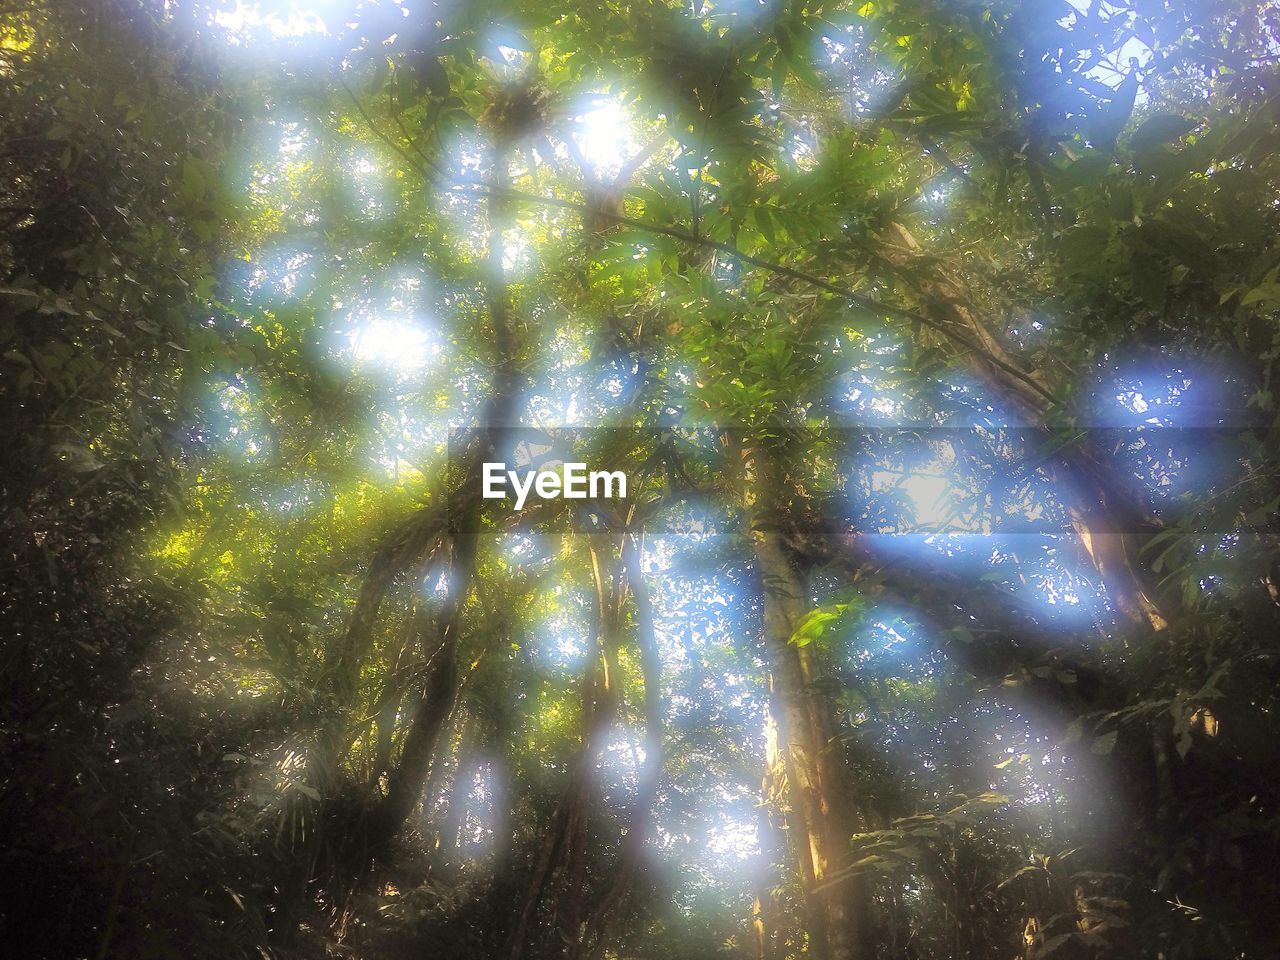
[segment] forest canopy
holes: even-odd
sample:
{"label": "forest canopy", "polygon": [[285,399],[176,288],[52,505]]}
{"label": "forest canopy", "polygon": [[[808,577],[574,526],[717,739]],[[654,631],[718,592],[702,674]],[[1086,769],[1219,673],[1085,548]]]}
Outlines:
{"label": "forest canopy", "polygon": [[[11,957],[536,960],[1266,960],[1280,957],[1280,550],[1280,246],[1280,4],[1235,0],[0,0],[0,885],[0,940]],[[566,471],[519,500],[486,495],[498,463],[514,485]],[[569,497],[571,466],[624,481]]]}

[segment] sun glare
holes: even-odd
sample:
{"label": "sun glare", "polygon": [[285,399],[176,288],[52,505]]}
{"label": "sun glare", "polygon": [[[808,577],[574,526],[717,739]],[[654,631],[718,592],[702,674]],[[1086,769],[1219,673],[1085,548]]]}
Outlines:
{"label": "sun glare", "polygon": [[412,320],[376,318],[356,326],[347,335],[351,355],[359,365],[380,367],[391,371],[408,373],[421,369],[440,354],[441,348],[423,324]]}
{"label": "sun glare", "polygon": [[947,524],[955,519],[955,510],[952,498],[954,493],[954,481],[950,476],[942,472],[935,465],[935,469],[918,472],[913,470],[879,469],[873,472],[870,478],[872,493],[900,492],[911,511],[915,532]]}
{"label": "sun glare", "polygon": [[265,33],[275,38],[298,37],[313,34],[324,34],[328,32],[325,22],[314,8],[314,2],[298,3],[288,0],[267,0],[263,2],[247,2],[243,0],[237,0],[232,8],[215,12],[213,22],[239,37],[248,37]]}
{"label": "sun glare", "polygon": [[596,175],[605,176],[616,173],[636,149],[636,145],[631,124],[623,105],[616,99],[602,99],[588,111],[582,114],[575,125],[573,137],[584,159]]}

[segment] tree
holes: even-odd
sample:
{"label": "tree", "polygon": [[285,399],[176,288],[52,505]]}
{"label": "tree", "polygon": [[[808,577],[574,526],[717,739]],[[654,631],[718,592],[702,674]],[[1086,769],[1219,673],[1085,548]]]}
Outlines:
{"label": "tree", "polygon": [[[1280,945],[1274,916],[1276,613],[1275,277],[1276,12],[1270,4],[824,2],[537,4],[497,0],[443,6],[411,0],[270,5],[46,1],[3,8],[0,289],[7,412],[4,745],[4,926],[24,955],[45,956],[471,957],[816,960],[1270,956]],[[486,462],[537,468],[571,460],[628,476],[625,499],[494,501],[480,495]]]}

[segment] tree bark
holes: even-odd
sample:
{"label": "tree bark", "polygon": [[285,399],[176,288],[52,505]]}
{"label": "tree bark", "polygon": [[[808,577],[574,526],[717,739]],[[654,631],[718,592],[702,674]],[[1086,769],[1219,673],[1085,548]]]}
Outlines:
{"label": "tree bark", "polygon": [[483,501],[480,495],[483,463],[493,455],[499,430],[512,424],[520,380],[517,341],[511,325],[509,295],[505,282],[503,232],[506,214],[502,195],[508,180],[505,151],[495,150],[493,165],[493,191],[488,203],[488,221],[486,305],[491,328],[495,374],[490,396],[461,472],[460,485],[451,492],[448,503],[449,534],[452,546],[447,593],[437,620],[437,635],[424,688],[406,736],[398,765],[389,777],[387,792],[375,816],[373,851],[384,850],[418,802],[442,732],[456,700],[458,689],[457,657],[462,610],[471,591],[478,540],[476,530]]}
{"label": "tree bark", "polygon": [[[1058,492],[1070,514],[1078,536],[1117,610],[1142,632],[1163,630],[1169,623],[1171,614],[1154,600],[1145,577],[1135,566],[1128,527],[1153,521],[1132,496],[1121,490],[1104,466],[1099,452],[1087,441],[1069,455],[1055,452],[1049,463]],[[974,374],[1035,430],[1046,432],[1046,416],[1053,393],[1049,381],[1041,372],[1030,369],[984,321],[962,281],[934,269],[925,275],[919,267],[923,250],[903,224],[893,223],[888,229],[890,241],[880,248],[881,258],[927,302],[938,320],[959,331],[982,350],[968,352],[965,357]],[[1022,371],[1022,376],[1012,376],[1010,369]]]}
{"label": "tree bark", "polygon": [[583,738],[564,790],[552,816],[533,875],[516,914],[503,954],[511,960],[518,960],[524,954],[528,932],[536,912],[558,872],[563,878],[561,895],[555,902],[555,916],[569,945],[577,943],[583,845],[586,829],[592,765],[616,715],[618,703],[617,645],[620,641],[620,618],[624,594],[611,567],[604,562],[609,539],[599,534],[592,534],[589,549],[595,593],[595,630],[582,683]]}
{"label": "tree bark", "polygon": [[786,854],[785,847],[786,777],[777,724],[773,716],[772,705],[766,704],[766,748],[765,769],[761,779],[761,801],[757,813],[758,834],[760,838],[761,874],[753,907],[752,926],[758,960],[780,960],[786,954],[779,923],[780,904],[773,891],[779,884],[779,870],[785,866]]}
{"label": "tree bark", "polygon": [[842,872],[849,862],[849,837],[860,828],[858,813],[847,793],[850,787],[848,769],[834,743],[834,711],[828,697],[815,683],[816,664],[811,649],[794,644],[791,638],[810,605],[806,583],[784,547],[785,519],[782,506],[780,466],[763,443],[741,447],[742,473],[746,484],[751,542],[763,598],[763,633],[771,674],[772,709],[778,730],[791,810],[793,854],[799,865],[812,938],[824,960],[863,960],[874,955],[869,889],[862,878],[855,877],[843,883],[823,886],[825,879]]}
{"label": "tree bark", "polygon": [[637,793],[614,880],[588,919],[580,939],[580,947],[576,954],[599,958],[608,944],[609,930],[633,885],[653,823],[654,811],[663,768],[663,735],[662,666],[655,633],[652,602],[641,565],[643,551],[637,534],[629,534],[624,537],[622,549],[627,588],[635,601],[636,635],[644,687],[643,712],[645,719],[645,757],[638,775]]}

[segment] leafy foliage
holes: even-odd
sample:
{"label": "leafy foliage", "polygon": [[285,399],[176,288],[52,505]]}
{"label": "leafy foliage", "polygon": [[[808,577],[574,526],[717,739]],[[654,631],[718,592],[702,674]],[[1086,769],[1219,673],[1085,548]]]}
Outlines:
{"label": "leafy foliage", "polygon": [[[318,0],[313,4],[0,2],[0,398],[4,405],[0,847],[0,922],[13,952],[30,957],[613,957],[620,958],[1267,958],[1280,949],[1276,916],[1277,474],[1279,11],[1242,0],[1080,2],[461,3]],[[478,495],[483,462],[570,458],[629,476],[625,501],[541,501],[516,514]]]}

